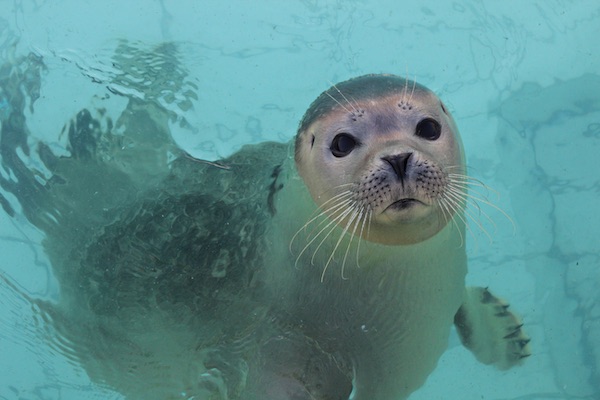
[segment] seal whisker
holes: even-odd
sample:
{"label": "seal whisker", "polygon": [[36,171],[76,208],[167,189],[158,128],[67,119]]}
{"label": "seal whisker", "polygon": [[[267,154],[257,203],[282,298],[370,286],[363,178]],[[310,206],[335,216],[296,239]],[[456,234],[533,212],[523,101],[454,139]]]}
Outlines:
{"label": "seal whisker", "polygon": [[[448,223],[451,220],[452,214],[445,204],[445,200],[444,198],[440,198],[436,200],[440,206],[440,211],[442,215],[444,221],[444,225]],[[444,226],[441,223],[440,226]]]}
{"label": "seal whisker", "polygon": [[[330,82],[330,83],[335,90],[341,95],[343,99],[347,102],[349,106],[353,108],[354,111],[355,112],[350,114],[354,114],[360,114],[360,113],[356,106],[349,101],[348,99],[340,90],[336,85]],[[337,103],[341,105],[339,102]]]}
{"label": "seal whisker", "polygon": [[[315,220],[331,212],[335,208],[341,204],[347,202],[354,194],[351,190],[346,190],[341,192],[326,201],[317,208],[315,210],[309,217],[309,221],[298,231],[300,231],[305,228],[311,223]],[[332,190],[348,186],[352,186],[355,184],[343,184],[332,188]],[[341,202],[328,208],[324,208],[330,203],[334,202],[339,200]],[[328,191],[327,191],[322,194],[325,195]]]}
{"label": "seal whisker", "polygon": [[354,103],[354,104],[348,100],[346,96],[335,86],[336,89],[346,100],[356,111],[360,116],[361,112],[358,108],[358,102],[354,97],[349,94],[348,95],[350,98]]}
{"label": "seal whisker", "polygon": [[480,206],[478,202],[479,200],[478,198],[463,190],[459,190],[459,189],[449,185],[448,190],[452,191],[456,196],[462,197],[465,203],[466,207],[470,206],[474,206],[479,214],[484,216],[493,227],[495,232],[497,230],[497,226],[493,220]]}
{"label": "seal whisker", "polygon": [[[336,252],[341,242],[346,235],[350,226],[354,221],[359,211],[356,207],[354,207],[348,221],[345,226],[338,239],[326,263],[321,276],[321,282],[323,282],[326,271],[328,267],[333,259]],[[343,275],[344,264],[342,264],[342,278],[345,279]],[[351,244],[352,237],[349,238]],[[329,232],[331,233],[335,227]],[[343,262],[345,262],[345,258],[344,256]]]}
{"label": "seal whisker", "polygon": [[355,113],[351,111],[346,107],[342,104],[327,91],[324,93],[331,98],[333,100],[341,107],[345,110],[350,114],[354,115]]}
{"label": "seal whisker", "polygon": [[[450,173],[446,173],[451,183],[464,185],[463,187],[471,188],[475,187],[479,187],[484,189],[495,194],[499,199],[500,195],[499,192],[475,177],[460,173]],[[480,195],[487,198],[487,196],[483,194]],[[448,167],[445,169],[452,169],[452,167]]]}
{"label": "seal whisker", "polygon": [[313,232],[332,218],[336,218],[339,212],[344,210],[349,205],[355,202],[353,199],[345,199],[339,203],[332,206],[322,212],[313,219],[313,221],[321,217],[321,220],[317,223],[313,229],[307,236],[311,236]]}
{"label": "seal whisker", "polygon": [[322,229],[317,236],[321,235],[321,233],[331,226],[329,230],[321,240],[315,249],[311,258],[311,265],[314,265],[314,261],[317,254],[319,250],[324,243],[333,232],[338,225],[342,221],[350,214],[355,211],[355,207],[349,208],[333,220]]}
{"label": "seal whisker", "polygon": [[[456,218],[458,218],[465,228],[466,231],[470,234],[474,241],[477,247],[477,238],[470,227],[466,218],[459,206],[455,202],[450,199],[447,199],[450,207],[455,211],[452,219],[456,222]],[[466,236],[464,239],[461,234],[461,246],[466,244]],[[460,233],[460,228],[459,231]]]}
{"label": "seal whisker", "polygon": [[462,165],[458,164],[456,165],[447,165],[446,164],[445,169],[450,170],[455,170],[464,171],[467,166]]}
{"label": "seal whisker", "polygon": [[496,225],[494,221],[483,211],[479,204],[482,203],[493,208],[502,213],[504,217],[508,219],[511,223],[514,231],[515,227],[514,223],[508,214],[499,207],[494,204],[489,200],[485,194],[475,189],[473,189],[469,183],[461,183],[451,182],[449,185],[456,193],[469,199],[469,203],[473,205],[477,208],[479,212],[485,215],[486,217],[494,227],[496,230]]}
{"label": "seal whisker", "polygon": [[370,232],[371,226],[372,221],[373,211],[371,207],[369,207],[368,211],[369,217],[369,221],[367,225],[367,232],[366,236],[367,240],[370,236]]}
{"label": "seal whisker", "polygon": [[339,215],[334,218],[325,219],[329,221],[305,246],[302,250],[298,256],[296,260],[296,265],[302,255],[326,230],[331,227],[328,233],[327,232],[315,249],[311,258],[311,265],[314,265],[314,259],[318,251],[328,237],[335,228],[337,223],[343,220],[347,215],[353,211],[352,207],[345,210]]}
{"label": "seal whisker", "polygon": [[[487,196],[476,189],[473,189],[473,186],[479,186],[473,184],[473,185],[468,182],[461,182],[451,181],[448,186],[462,195],[473,198],[477,201],[487,202],[487,204],[491,203],[487,200]],[[486,188],[487,191],[490,188]],[[479,206],[477,208],[481,210]]]}
{"label": "seal whisker", "polygon": [[[319,197],[329,197],[329,194],[333,191],[335,191],[343,188],[353,186],[353,182],[348,184],[344,184],[338,185],[334,187],[328,188],[328,190],[325,190],[319,194]],[[323,207],[329,203],[334,201],[340,197],[344,196],[345,195],[352,194],[352,191],[346,189],[336,194],[321,204],[320,203],[319,207]]]}
{"label": "seal whisker", "polygon": [[[475,215],[465,207],[464,210],[464,215],[473,221],[477,226],[488,238],[491,244],[493,241],[492,237]],[[459,206],[465,206],[467,203],[466,198],[467,200],[466,194],[462,192],[457,192],[448,187],[448,197],[454,199]]]}
{"label": "seal whisker", "polygon": [[330,225],[336,223],[337,219],[333,220],[331,220],[328,225],[327,225],[323,228],[313,237],[306,244],[299,253],[297,257],[296,258],[294,265],[297,269],[298,263],[303,254],[308,250],[308,249]]}
{"label": "seal whisker", "polygon": [[[489,186],[478,179],[462,173],[448,173],[447,175],[450,181],[449,186],[457,195],[466,197],[465,203],[473,206],[477,208],[478,212],[482,214],[491,224],[496,231],[497,226],[493,219],[480,207],[480,203],[484,204],[494,209],[502,214],[511,224],[515,233],[516,229],[516,226],[512,218],[501,208],[488,199],[488,195],[475,188],[481,188],[493,193],[494,193],[498,199],[500,197],[499,192]],[[451,170],[453,167],[449,167]]]}
{"label": "seal whisker", "polygon": [[490,207],[491,207],[502,214],[511,224],[513,229],[513,233],[515,233],[517,228],[515,223],[513,219],[511,218],[507,212],[506,212],[500,207],[485,199],[477,199],[476,197],[472,196],[473,199],[483,203],[484,204]]}
{"label": "seal whisker", "polygon": [[[346,191],[341,192],[336,195],[333,196],[318,207],[322,208],[332,202],[344,197],[348,197],[354,194],[353,192],[349,190],[344,190]],[[346,186],[350,186],[351,184],[349,185],[341,185],[338,187]],[[318,208],[317,208],[315,212],[316,212],[320,209]],[[314,211],[313,214],[314,216]]]}
{"label": "seal whisker", "polygon": [[325,195],[335,190],[351,186],[355,186],[357,184],[350,182],[352,183],[347,183],[336,185],[327,189],[328,190],[323,190],[321,193],[321,195]]}
{"label": "seal whisker", "polygon": [[408,91],[408,81],[409,83],[408,74],[408,69],[407,67],[406,76],[404,80],[404,86],[402,90],[401,102],[407,102],[407,96],[406,98]]}
{"label": "seal whisker", "polygon": [[416,77],[413,81],[413,85],[410,96],[408,100],[408,103],[411,103],[415,92],[416,84]]}
{"label": "seal whisker", "polygon": [[[344,275],[346,261],[351,245],[356,233],[358,226],[363,218],[364,206],[357,209],[358,214],[354,220],[354,227],[350,236],[347,248],[346,249],[343,260],[342,265],[341,271],[342,279],[347,279]],[[360,243],[360,236],[358,239],[358,246]],[[357,250],[358,252],[358,247]]]}
{"label": "seal whisker", "polygon": [[[297,257],[295,262],[295,266],[297,266],[299,260],[304,253],[323,233],[326,230],[332,225],[342,220],[346,215],[352,211],[352,208],[347,208],[339,215],[333,218],[330,216],[324,219],[325,222],[329,221],[317,234],[312,237],[300,252]],[[311,265],[313,262],[314,256],[325,240],[329,236],[329,232],[321,241],[315,250],[311,259]],[[319,215],[320,217],[326,213],[324,212]],[[344,207],[340,206],[340,210]]]}
{"label": "seal whisker", "polygon": [[449,185],[445,193],[446,199],[453,209],[459,208],[463,211],[459,216],[465,226],[466,229],[473,239],[475,244],[475,251],[478,247],[478,240],[468,223],[468,219],[472,220],[483,233],[487,236],[490,243],[493,241],[491,236],[481,223],[467,207],[468,202],[467,199],[466,192],[458,191]]}
{"label": "seal whisker", "polygon": [[476,183],[464,181],[450,181],[448,184],[456,188],[472,192],[481,197],[487,199],[488,197],[486,194],[481,192],[482,189],[489,192],[494,190],[490,188],[481,186],[476,184]]}
{"label": "seal whisker", "polygon": [[[304,228],[317,219],[325,215],[341,205],[353,201],[351,197],[354,194],[348,191],[335,196],[335,198],[330,199],[312,213],[310,218],[308,222],[304,225],[302,229]],[[333,204],[328,204],[334,201],[339,201]]]}
{"label": "seal whisker", "polygon": [[[511,224],[513,228],[513,231],[516,231],[516,225],[511,217],[500,207],[494,204],[490,201],[481,193],[475,191],[475,195],[467,192],[461,192],[456,189],[453,190],[460,194],[465,196],[473,201],[473,204],[479,202],[484,204],[494,209],[502,214]],[[496,226],[494,222],[493,222],[491,218],[487,217],[494,226]],[[483,215],[484,214],[482,210]]]}
{"label": "seal whisker", "polygon": [[[444,200],[449,209],[454,213],[453,220],[457,217],[461,220],[464,225],[466,229],[477,243],[477,239],[468,224],[465,215],[467,213],[466,208],[466,201],[453,193],[448,186],[447,189],[440,200]],[[481,226],[480,228],[485,231]],[[472,215],[470,219],[473,219]]]}
{"label": "seal whisker", "polygon": [[[338,195],[324,203],[325,204],[335,200],[340,200],[340,202],[330,206],[330,207],[325,209],[317,208],[313,215],[318,211],[320,211],[318,214],[311,218],[299,229],[296,232],[293,236],[289,244],[289,251],[292,252],[292,247],[293,243],[299,234],[304,230],[311,224],[316,220],[320,218],[325,217],[331,213],[335,213],[339,209],[353,202],[349,197],[353,194],[350,192],[345,192]],[[323,222],[321,221],[316,227],[320,226]]]}
{"label": "seal whisker", "polygon": [[459,232],[460,243],[459,247],[462,247],[465,243],[465,241],[461,230],[453,214],[455,211],[453,213],[454,208],[449,205],[449,199],[448,199],[444,197],[438,199],[438,204],[440,204],[443,213],[448,212],[448,217],[453,224],[457,230],[458,234]]}
{"label": "seal whisker", "polygon": [[[487,198],[487,196],[479,191],[479,189],[478,185],[470,183],[471,182],[464,182],[450,181],[449,185],[457,189],[459,189],[472,192],[482,197],[483,198]],[[490,190],[487,188],[482,188],[488,190]]]}
{"label": "seal whisker", "polygon": [[474,186],[482,187],[483,188],[494,193],[499,196],[498,190],[497,191],[478,179],[464,174],[448,173],[448,176],[452,182],[458,182],[466,184],[471,187]]}
{"label": "seal whisker", "polygon": [[[357,109],[359,103],[358,102],[352,95],[348,94],[348,96],[354,103],[354,107],[357,111],[360,116],[361,112],[358,108]],[[343,95],[341,92],[339,93]],[[337,90],[337,87],[336,88]],[[339,92],[339,89],[338,90]]]}
{"label": "seal whisker", "polygon": [[361,229],[359,233],[357,246],[356,255],[356,263],[358,268],[360,268],[359,255],[361,242],[363,238],[363,234],[365,226],[367,220],[368,218],[370,223],[370,219],[371,211],[369,206],[364,206],[363,205],[362,210],[366,209],[366,213],[362,221]]}

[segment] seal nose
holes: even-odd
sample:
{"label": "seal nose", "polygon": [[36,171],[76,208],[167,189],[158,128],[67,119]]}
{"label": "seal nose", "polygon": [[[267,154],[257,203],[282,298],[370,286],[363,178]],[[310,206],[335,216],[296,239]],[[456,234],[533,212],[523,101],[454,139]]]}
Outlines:
{"label": "seal nose", "polygon": [[401,182],[402,186],[404,186],[404,180],[406,176],[408,168],[408,164],[413,153],[407,152],[408,153],[403,153],[395,155],[388,156],[382,157],[382,161],[383,160],[390,164],[394,171],[397,177]]}

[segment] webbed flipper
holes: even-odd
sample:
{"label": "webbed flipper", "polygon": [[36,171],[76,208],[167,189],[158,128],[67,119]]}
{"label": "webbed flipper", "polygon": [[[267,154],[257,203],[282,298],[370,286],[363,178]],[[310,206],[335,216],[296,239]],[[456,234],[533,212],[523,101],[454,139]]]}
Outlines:
{"label": "webbed flipper", "polygon": [[518,316],[509,310],[509,304],[503,300],[493,295],[487,288],[477,287],[468,287],[466,291],[465,300],[455,316],[454,321],[461,340],[465,347],[472,351],[477,359],[484,364],[492,364],[503,370],[521,364],[524,359],[531,355],[529,343],[530,339],[524,332],[522,328],[523,324]]}

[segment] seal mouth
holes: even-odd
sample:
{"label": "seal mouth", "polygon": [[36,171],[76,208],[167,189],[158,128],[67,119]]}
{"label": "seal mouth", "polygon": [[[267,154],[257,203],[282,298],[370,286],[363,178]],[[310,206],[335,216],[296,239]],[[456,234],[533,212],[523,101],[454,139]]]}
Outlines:
{"label": "seal mouth", "polygon": [[424,205],[426,204],[417,199],[413,198],[404,198],[396,201],[395,201],[386,208],[385,211],[389,210],[400,211],[406,210],[416,206],[419,205]]}

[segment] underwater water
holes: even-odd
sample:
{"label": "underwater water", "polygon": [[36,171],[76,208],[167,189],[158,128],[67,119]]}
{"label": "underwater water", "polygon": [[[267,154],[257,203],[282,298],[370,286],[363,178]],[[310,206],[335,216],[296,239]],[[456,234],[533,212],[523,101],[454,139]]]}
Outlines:
{"label": "underwater water", "polygon": [[[128,113],[130,103],[143,104],[154,109],[154,124],[194,158],[213,161],[231,155],[245,144],[291,140],[309,103],[332,83],[367,73],[393,73],[417,80],[437,93],[451,110],[461,132],[471,174],[495,190],[488,193],[489,200],[505,211],[514,223],[493,208],[482,206],[485,215],[472,220],[468,240],[469,284],[492,287],[522,315],[534,354],[521,366],[503,372],[477,362],[453,333],[447,350],[426,382],[410,399],[600,399],[600,177],[596,166],[600,151],[600,54],[596,45],[600,30],[600,5],[593,1],[488,2],[472,1],[437,2],[373,1],[120,1],[0,2],[0,119],[4,136],[8,125],[21,127],[19,142],[8,144],[40,185],[50,180],[49,155],[69,155],[67,144],[75,127],[90,124],[91,131],[145,130],[148,126]],[[32,299],[55,302],[62,294],[42,243],[45,233],[29,222],[22,199],[14,195],[24,181],[6,166],[12,162],[4,151],[0,156],[0,298],[0,399],[120,399],[121,395],[91,378],[78,361],[70,342],[46,324],[50,318]],[[39,143],[46,143],[45,152],[25,152]]]}

